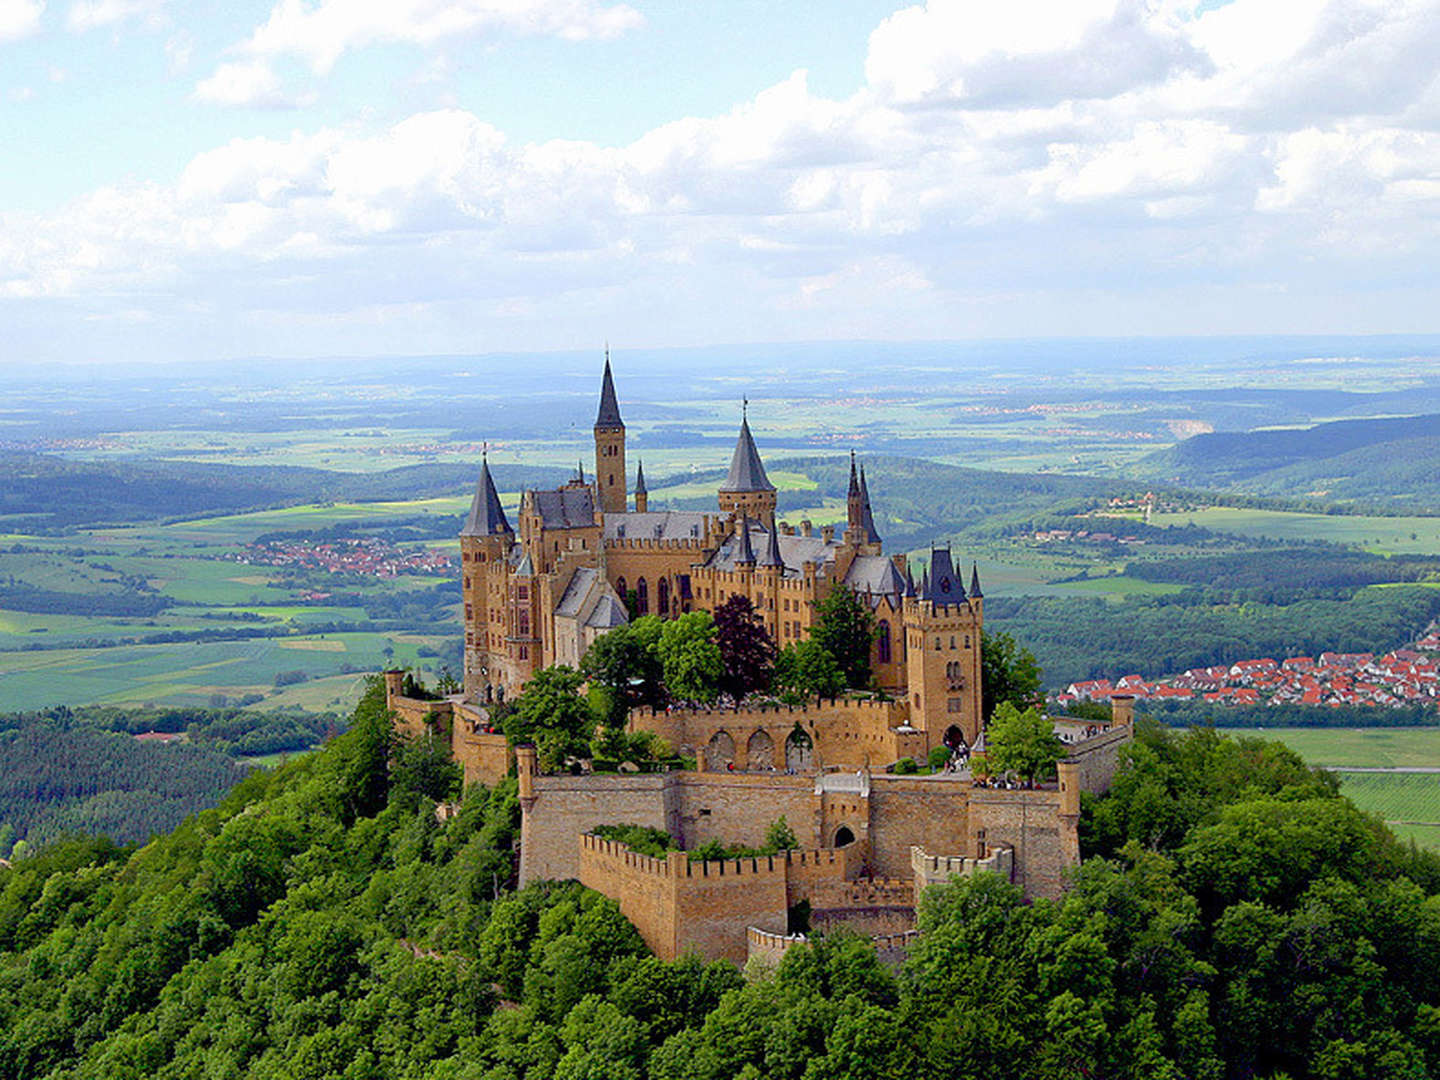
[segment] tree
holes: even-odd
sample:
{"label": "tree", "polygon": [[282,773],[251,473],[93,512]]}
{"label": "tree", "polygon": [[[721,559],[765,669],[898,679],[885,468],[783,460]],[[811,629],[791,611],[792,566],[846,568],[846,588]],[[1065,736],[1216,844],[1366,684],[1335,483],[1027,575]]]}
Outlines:
{"label": "tree", "polygon": [[595,718],[588,704],[579,692],[584,679],[580,673],[563,664],[538,671],[501,721],[502,729],[512,745],[527,741],[536,744],[539,765],[550,771],[561,765],[567,756],[579,756],[588,753],[588,744],[594,730]]}
{"label": "tree", "polygon": [[837,584],[818,606],[819,619],[810,629],[810,637],[828,651],[838,664],[846,685],[853,688],[867,688],[870,682],[870,665],[871,647],[875,637],[875,619],[869,607],[847,586]]}
{"label": "tree", "polygon": [[1033,655],[1029,650],[1019,645],[1009,633],[982,631],[982,710],[987,721],[993,716],[1000,702],[1008,702],[1020,711],[1040,703],[1041,673]]}
{"label": "tree", "polygon": [[396,752],[391,772],[391,797],[413,802],[421,798],[439,802],[452,798],[460,792],[463,780],[463,769],[453,758],[446,743],[429,732],[420,737],[402,740]]}
{"label": "tree", "polygon": [[609,707],[605,719],[608,726],[622,727],[630,710],[640,706],[662,707],[666,701],[662,664],[657,650],[663,622],[656,616],[643,616],[627,625],[615,628],[594,640],[581,661],[580,671],[588,681],[605,689]]}
{"label": "tree", "polygon": [[685,614],[662,623],[658,648],[666,689],[670,696],[683,700],[708,703],[715,700],[724,669],[720,648],[716,641],[716,625],[709,612],[698,611]]}
{"label": "tree", "polygon": [[747,597],[738,594],[729,598],[715,610],[716,642],[720,649],[724,669],[720,682],[720,689],[738,701],[750,693],[768,688],[773,677],[776,652],[773,640]]}
{"label": "tree", "polygon": [[992,768],[1002,773],[1013,770],[1026,780],[1033,781],[1046,775],[1064,754],[1063,742],[1054,734],[1053,726],[1047,717],[1033,707],[1021,712],[1011,702],[1003,701],[998,706],[986,733],[986,747]]}
{"label": "tree", "polygon": [[797,838],[784,814],[770,824],[767,830],[762,850],[773,852],[796,849],[800,846]]}
{"label": "tree", "polygon": [[834,697],[843,690],[845,680],[839,665],[828,649],[812,638],[794,643],[782,650],[777,661],[775,680],[782,690],[796,697]]}

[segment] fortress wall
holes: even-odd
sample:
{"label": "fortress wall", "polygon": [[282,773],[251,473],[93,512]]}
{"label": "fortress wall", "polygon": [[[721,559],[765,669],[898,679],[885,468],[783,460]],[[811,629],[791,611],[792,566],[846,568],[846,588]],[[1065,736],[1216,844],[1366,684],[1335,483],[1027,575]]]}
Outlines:
{"label": "fortress wall", "polygon": [[1095,794],[1103,794],[1108,791],[1118,769],[1120,750],[1133,739],[1133,727],[1126,725],[1117,725],[1108,731],[1072,746],[1067,758],[1077,764],[1081,790]]}
{"label": "fortress wall", "polygon": [[394,714],[396,728],[403,734],[410,737],[421,737],[431,730],[427,717],[442,722],[449,721],[453,714],[453,703],[446,700],[428,700],[412,698],[389,692],[387,687],[387,706]]}
{"label": "fortress wall", "polygon": [[747,958],[753,959],[758,957],[771,966],[777,965],[787,951],[794,946],[809,943],[805,934],[788,934],[767,932],[750,926],[747,930]]}
{"label": "fortress wall", "polygon": [[676,879],[676,925],[679,929],[679,952],[693,950],[708,958],[723,957],[742,965],[747,957],[747,928],[752,927],[780,935],[786,931],[788,918],[786,856],[773,856],[698,862],[685,861],[686,877]]}
{"label": "fortress wall", "polygon": [[817,892],[829,886],[838,886],[858,876],[864,862],[863,845],[856,844],[841,848],[829,848],[821,850],[797,850],[788,853],[787,877],[790,905],[802,900],[810,900],[813,907]]}
{"label": "fortress wall", "polygon": [[522,850],[520,880],[522,886],[536,880],[578,878],[580,870],[576,837],[604,824],[635,824],[664,830],[678,836],[678,815],[672,810],[675,773],[574,776],[537,776],[533,778],[534,799],[522,815]]}
{"label": "fortress wall", "polygon": [[688,860],[682,852],[673,859],[657,859],[633,852],[626,846],[590,835],[579,837],[579,881],[617,901],[623,914],[636,928],[652,952],[665,961],[678,957],[675,894],[676,878]]}
{"label": "fortress wall", "polygon": [[497,733],[491,734],[475,733],[463,718],[457,720],[452,736],[451,748],[454,759],[463,766],[464,782],[467,787],[476,782],[490,788],[508,776],[513,755],[505,735]]}
{"label": "fortress wall", "polygon": [[958,779],[876,775],[871,777],[870,806],[870,868],[872,873],[894,878],[910,877],[913,873],[910,848],[918,844],[926,850],[958,854],[975,853],[970,822],[970,785]]}
{"label": "fortress wall", "polygon": [[[1022,887],[1027,897],[1058,897],[1062,889],[1064,871],[1079,863],[1078,818],[1060,813],[1060,792],[1056,790],[1014,790],[973,788],[970,795],[970,818],[972,837],[965,850],[975,851],[983,842],[987,849],[1006,844],[1014,849],[1014,882]],[[925,845],[927,850],[953,851],[953,848]]]}
{"label": "fortress wall", "polygon": [[707,773],[685,772],[670,775],[678,778],[677,827],[673,833],[688,850],[712,840],[754,847],[762,846],[768,827],[783,815],[802,846],[819,847],[820,839],[816,834],[816,817],[812,777],[786,775],[782,773]]}
{"label": "fortress wall", "polygon": [[944,855],[931,855],[917,845],[911,848],[912,867],[917,899],[920,891],[930,885],[948,883],[953,876],[971,876],[978,871],[988,871],[1002,874],[1008,881],[1012,878],[1014,865],[1013,850],[1007,847],[996,847],[986,859]]}
{"label": "fortress wall", "polygon": [[818,881],[808,897],[811,907],[811,927],[819,932],[843,928],[865,935],[902,933],[914,928],[916,894],[914,882],[910,880],[882,879],[863,879],[854,881]]}

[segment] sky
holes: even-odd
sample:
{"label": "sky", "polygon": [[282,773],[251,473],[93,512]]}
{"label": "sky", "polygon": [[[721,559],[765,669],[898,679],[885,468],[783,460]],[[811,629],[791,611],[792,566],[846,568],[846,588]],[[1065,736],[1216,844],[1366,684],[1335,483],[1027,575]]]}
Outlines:
{"label": "sky", "polygon": [[935,0],[908,6],[859,0],[186,0],[0,0],[0,363],[224,362],[247,357],[452,354],[765,342],[1291,333],[1426,333],[1440,326],[1440,0]]}

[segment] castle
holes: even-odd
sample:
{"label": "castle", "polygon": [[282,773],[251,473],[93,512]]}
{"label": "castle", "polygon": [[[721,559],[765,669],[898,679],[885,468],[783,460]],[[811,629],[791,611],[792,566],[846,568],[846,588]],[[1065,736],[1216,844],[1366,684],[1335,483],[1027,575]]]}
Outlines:
{"label": "castle", "polygon": [[[1004,873],[1031,895],[1055,895],[1078,856],[1079,793],[1108,788],[1120,746],[1130,738],[1129,702],[1119,699],[1114,721],[1069,747],[1055,784],[1026,789],[979,786],[964,772],[904,776],[893,768],[903,758],[923,761],[934,747],[969,748],[982,739],[981,642],[984,600],[975,568],[967,590],[948,550],[932,547],[917,584],[903,555],[884,556],[863,468],[852,459],[845,528],[777,521],[777,499],[744,414],[715,512],[650,510],[642,467],[637,462],[631,506],[625,430],[607,353],[594,432],[595,469],[557,489],[525,491],[512,528],[486,462],[461,534],[465,667],[463,693],[441,703],[405,698],[399,673],[387,673],[388,702],[403,728],[444,732],[469,781],[492,783],[517,769],[522,807],[520,882],[573,877],[614,897],[657,954],[669,958],[693,948],[709,956],[773,955],[793,943],[788,917],[803,901],[817,927],[844,925],[891,940],[911,927],[919,888],[981,866]],[[594,639],[629,620],[629,609],[666,618],[745,596],[779,648],[805,639],[825,596],[840,586],[853,590],[874,613],[873,673],[884,694],[816,702],[803,707],[741,704],[719,709],[634,710],[628,727],[657,735],[697,768],[663,773],[541,775],[532,748],[511,748],[489,725],[489,707],[520,692],[537,670],[556,664],[576,666]],[[781,815],[794,829],[802,848],[781,855],[709,862],[678,852],[657,860],[592,834],[602,824],[638,824],[665,831],[687,851],[713,840],[756,847]]]}

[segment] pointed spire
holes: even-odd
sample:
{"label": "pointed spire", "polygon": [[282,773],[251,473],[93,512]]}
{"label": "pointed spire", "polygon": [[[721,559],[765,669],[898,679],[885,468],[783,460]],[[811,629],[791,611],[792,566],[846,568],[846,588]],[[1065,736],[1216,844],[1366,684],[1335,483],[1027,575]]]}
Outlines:
{"label": "pointed spire", "polygon": [[637,473],[634,494],[639,495],[643,495],[648,494],[643,473],[643,462],[637,461]]}
{"label": "pointed spire", "polygon": [[939,605],[955,604],[965,600],[966,596],[962,581],[954,568],[951,553],[948,546],[943,549],[931,547],[930,561],[926,571],[927,581],[926,587],[922,591],[922,598]]}
{"label": "pointed spire", "polygon": [[771,528],[768,533],[765,548],[757,562],[759,566],[778,567],[783,571],[784,565],[778,542],[779,528]]}
{"label": "pointed spire", "polygon": [[461,531],[461,536],[485,536],[511,534],[513,530],[507,520],[488,466],[488,454],[482,457],[482,471],[467,519]]}
{"label": "pointed spire", "polygon": [[756,558],[751,541],[750,530],[750,520],[748,514],[744,514],[738,532],[740,543],[739,551],[734,561],[738,564],[756,564]]}
{"label": "pointed spire", "polygon": [[856,455],[853,449],[850,452],[850,469],[848,495],[849,498],[858,498],[860,495],[860,486],[857,477]]}
{"label": "pointed spire", "polygon": [[915,597],[917,594],[917,590],[910,564],[908,558],[905,565],[904,584],[903,596],[908,597]]}
{"label": "pointed spire", "polygon": [[742,424],[726,480],[718,490],[731,493],[765,491],[776,491],[774,485],[769,482],[748,425],[748,416],[742,416]]}
{"label": "pointed spire", "polygon": [[864,467],[861,465],[859,475],[859,493],[861,501],[861,527],[864,533],[865,543],[878,543],[882,541],[875,527]]}
{"label": "pointed spire", "polygon": [[605,356],[605,362],[599,408],[594,426],[598,428],[616,428],[624,426],[621,418],[614,386],[607,342]]}
{"label": "pointed spire", "polygon": [[971,598],[982,598],[983,596],[978,575],[978,564],[972,561],[972,577],[970,589],[970,594]]}
{"label": "pointed spire", "polygon": [[577,459],[577,471],[575,479],[578,483],[584,484],[585,480],[585,476],[584,472],[583,459]]}

